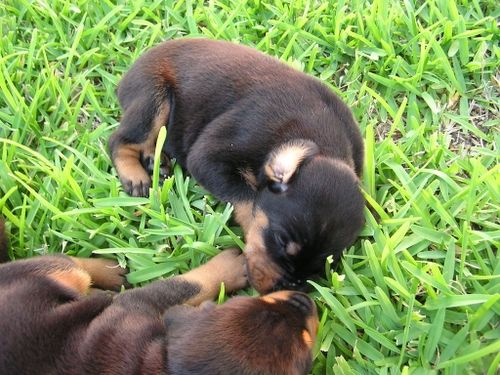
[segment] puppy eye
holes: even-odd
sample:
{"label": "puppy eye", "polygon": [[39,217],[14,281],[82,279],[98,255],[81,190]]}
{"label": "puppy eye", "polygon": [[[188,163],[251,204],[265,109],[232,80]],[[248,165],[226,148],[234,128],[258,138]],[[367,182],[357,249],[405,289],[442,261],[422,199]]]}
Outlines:
{"label": "puppy eye", "polygon": [[268,185],[268,187],[270,191],[276,194],[284,193],[288,189],[288,185],[286,184],[285,183],[272,181]]}

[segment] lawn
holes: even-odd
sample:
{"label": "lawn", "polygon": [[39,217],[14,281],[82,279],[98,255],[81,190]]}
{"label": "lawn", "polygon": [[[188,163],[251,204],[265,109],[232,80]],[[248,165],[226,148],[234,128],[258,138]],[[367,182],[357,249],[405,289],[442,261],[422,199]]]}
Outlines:
{"label": "lawn", "polygon": [[311,294],[319,307],[321,323],[312,374],[496,374],[500,363],[500,261],[497,248],[500,241],[500,169],[498,164],[500,135],[500,35],[498,27],[500,9],[494,0],[413,0],[265,1],[253,0],[192,1],[136,1],[4,0],[0,7],[0,212],[7,220],[14,258],[21,258],[48,253],[64,253],[86,257],[97,254],[116,258],[130,269],[129,282],[139,285],[193,268],[226,247],[243,246],[241,231],[231,219],[232,207],[211,197],[177,167],[162,187],[155,186],[150,198],[131,198],[124,195],[107,153],[107,138],[118,125],[120,111],[114,91],[121,76],[143,51],[165,39],[199,35],[251,45],[321,79],[345,100],[355,113],[365,139],[366,157],[363,187],[367,202],[366,224],[357,242],[348,250],[338,266],[327,262],[324,273]]}

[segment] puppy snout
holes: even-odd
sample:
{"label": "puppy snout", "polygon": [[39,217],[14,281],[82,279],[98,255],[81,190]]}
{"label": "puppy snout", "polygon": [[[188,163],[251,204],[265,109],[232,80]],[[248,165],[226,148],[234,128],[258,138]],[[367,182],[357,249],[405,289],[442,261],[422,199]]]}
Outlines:
{"label": "puppy snout", "polygon": [[251,247],[247,247],[245,250],[247,273],[249,282],[259,293],[263,294],[273,290],[278,281],[282,278],[282,274],[279,268],[267,255],[264,249],[260,249]]}

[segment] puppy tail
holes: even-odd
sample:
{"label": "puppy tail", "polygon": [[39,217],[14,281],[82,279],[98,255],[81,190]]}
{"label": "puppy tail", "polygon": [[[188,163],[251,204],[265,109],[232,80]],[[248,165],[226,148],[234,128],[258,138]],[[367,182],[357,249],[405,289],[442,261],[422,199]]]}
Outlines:
{"label": "puppy tail", "polygon": [[5,223],[4,219],[0,217],[0,263],[4,263],[10,260],[8,252],[8,244],[7,237],[5,231]]}

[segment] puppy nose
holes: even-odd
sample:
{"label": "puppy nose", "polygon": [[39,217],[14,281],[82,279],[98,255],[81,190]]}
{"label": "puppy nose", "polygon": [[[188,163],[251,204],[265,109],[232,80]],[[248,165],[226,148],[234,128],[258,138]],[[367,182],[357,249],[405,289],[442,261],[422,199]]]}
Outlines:
{"label": "puppy nose", "polygon": [[288,302],[294,307],[300,311],[305,315],[309,315],[313,313],[315,309],[315,306],[313,301],[306,294],[299,292],[293,292],[289,297]]}

